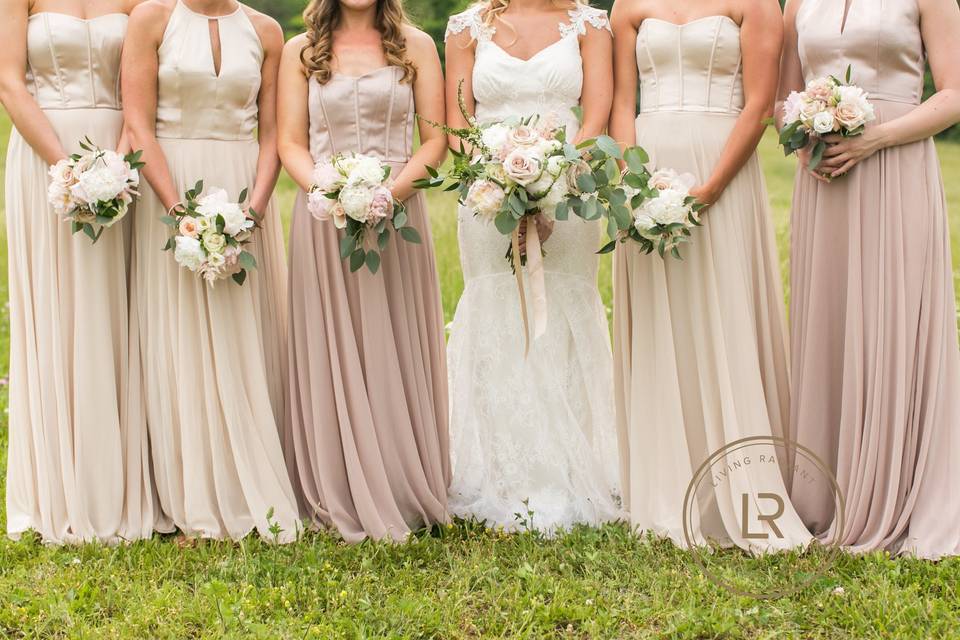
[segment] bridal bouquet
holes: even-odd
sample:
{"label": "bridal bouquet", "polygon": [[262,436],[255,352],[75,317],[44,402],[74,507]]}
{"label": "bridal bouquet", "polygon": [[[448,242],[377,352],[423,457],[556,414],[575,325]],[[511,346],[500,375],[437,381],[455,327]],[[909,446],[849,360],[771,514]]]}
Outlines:
{"label": "bridal bouquet", "polygon": [[[632,147],[624,152],[611,137],[601,136],[575,145],[567,141],[565,129],[554,115],[539,115],[481,123],[466,110],[461,87],[459,104],[468,127],[454,128],[432,122],[427,123],[461,139],[460,150],[453,150],[453,166],[446,174],[427,166],[429,177],[414,183],[417,188],[444,187],[446,191],[458,191],[460,202],[478,217],[493,224],[502,235],[511,237],[504,256],[517,278],[525,329],[530,337],[521,266],[527,266],[534,313],[534,339],[545,331],[545,291],[541,244],[535,221],[537,214],[551,220],[567,220],[572,213],[587,221],[606,218],[608,235],[614,240],[620,229],[630,225],[631,213],[628,203],[628,189],[645,187],[649,174],[644,166],[648,157],[640,147]],[[521,228],[526,234],[526,252],[522,256],[520,245]],[[627,165],[627,171],[621,171],[620,160]]]}
{"label": "bridal bouquet", "polygon": [[247,196],[247,189],[243,190],[236,202],[231,201],[225,190],[218,188],[211,189],[206,195],[201,196],[204,190],[203,182],[199,181],[194,188],[186,192],[182,207],[163,217],[162,222],[175,229],[175,234],[168,241],[163,250],[172,250],[177,263],[195,273],[213,287],[219,280],[230,277],[239,285],[244,285],[248,271],[257,268],[255,257],[243,248],[252,240],[254,230],[258,227],[258,215],[251,209],[244,209],[243,204]]}
{"label": "bridal bouquet", "polygon": [[72,155],[49,168],[51,180],[48,190],[48,200],[56,215],[71,222],[73,234],[82,230],[95,244],[105,230],[125,217],[134,198],[138,193],[140,179],[139,170],[145,165],[140,160],[142,152],[138,151],[124,156],[116,152],[100,149],[87,138],[79,144],[85,153]]}
{"label": "bridal bouquet", "polygon": [[844,83],[832,76],[811,80],[803,92],[791,92],[784,104],[784,127],[780,133],[779,140],[787,156],[806,147],[813,136],[817,138],[809,165],[811,172],[820,164],[826,145],[821,136],[832,133],[847,137],[857,136],[863,133],[865,125],[875,119],[874,107],[868,99],[868,94],[861,88],[851,84],[851,67],[847,67]]}
{"label": "bridal bouquet", "polygon": [[[313,185],[308,193],[307,209],[316,219],[324,221],[332,220],[336,228],[346,230],[340,244],[341,259],[349,260],[350,272],[355,272],[365,265],[371,273],[377,273],[381,263],[380,253],[388,244],[391,226],[406,241],[419,244],[422,240],[415,228],[407,225],[408,219],[404,205],[395,200],[387,184],[392,170],[377,158],[357,153],[345,153],[317,162],[313,175]],[[368,233],[376,236],[376,248],[368,247]]]}
{"label": "bridal bouquet", "polygon": [[630,201],[633,214],[631,224],[620,232],[618,239],[610,242],[600,252],[605,253],[612,251],[618,242],[631,240],[639,244],[642,252],[648,254],[656,250],[662,259],[668,253],[678,259],[682,259],[679,250],[680,245],[689,241],[692,229],[701,225],[699,213],[704,207],[689,193],[695,182],[695,177],[689,174],[679,174],[673,169],[659,169],[651,175],[646,187],[630,190]]}

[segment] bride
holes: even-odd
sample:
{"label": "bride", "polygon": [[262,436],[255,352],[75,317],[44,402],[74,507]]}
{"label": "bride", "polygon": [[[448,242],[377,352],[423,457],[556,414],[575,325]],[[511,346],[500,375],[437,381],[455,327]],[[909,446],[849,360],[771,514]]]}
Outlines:
{"label": "bride", "polygon": [[[448,349],[451,411],[451,452],[453,475],[449,501],[451,511],[459,517],[476,519],[507,530],[534,529],[551,534],[579,523],[594,525],[619,518],[618,458],[612,396],[612,364],[608,327],[597,286],[600,225],[573,217],[556,223],[541,216],[536,223],[543,241],[547,315],[546,331],[532,343],[526,357],[517,281],[504,257],[508,238],[461,206],[459,213],[459,241],[465,288],[453,322]],[[537,115],[565,123],[569,140],[580,141],[603,132],[612,102],[612,38],[606,13],[577,2],[562,0],[486,0],[451,18],[446,33],[448,121],[453,128],[466,125],[457,105],[461,85],[465,104],[481,122]],[[461,141],[453,137],[450,144],[458,149]],[[578,123],[577,106],[582,110],[582,125]]]}

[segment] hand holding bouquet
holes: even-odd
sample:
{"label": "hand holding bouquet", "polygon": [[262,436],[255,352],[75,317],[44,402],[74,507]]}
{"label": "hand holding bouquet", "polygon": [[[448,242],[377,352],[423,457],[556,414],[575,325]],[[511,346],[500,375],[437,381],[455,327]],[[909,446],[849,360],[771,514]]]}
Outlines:
{"label": "hand holding bouquet", "polygon": [[862,134],[866,124],[875,119],[875,112],[866,92],[858,86],[850,84],[851,67],[847,67],[845,83],[832,76],[811,80],[803,92],[792,92],[784,103],[784,127],[780,133],[779,140],[787,156],[807,147],[812,137],[816,139],[808,167],[811,171],[815,170],[822,160],[826,143],[821,137],[828,134],[838,134],[845,137],[852,137]]}
{"label": "hand holding bouquet", "polygon": [[[679,250],[680,245],[689,241],[692,229],[700,225],[699,212],[705,207],[689,194],[695,183],[695,177],[689,174],[679,174],[671,169],[660,169],[651,174],[647,186],[630,190],[630,202],[633,212],[631,224],[620,232],[618,240],[624,242],[631,240],[639,244],[642,252],[648,254],[656,250],[662,259],[668,252],[678,259],[682,259]],[[616,239],[601,249],[601,253],[611,252],[617,244]]]}
{"label": "hand holding bouquet", "polygon": [[139,170],[145,165],[140,160],[141,152],[137,151],[123,156],[116,152],[101,149],[86,139],[79,144],[85,153],[72,155],[50,167],[51,184],[48,189],[48,200],[56,215],[71,222],[73,234],[82,230],[94,243],[98,241],[104,230],[112,226],[125,217],[134,198],[138,193],[140,179]]}
{"label": "hand holding bouquet", "polygon": [[[307,208],[314,217],[322,221],[332,220],[337,229],[346,229],[340,244],[341,259],[349,260],[350,272],[355,272],[365,265],[371,273],[377,273],[381,263],[380,253],[388,245],[391,225],[407,242],[420,243],[421,239],[416,229],[408,225],[407,213],[402,203],[394,200],[392,193],[386,184],[390,176],[390,168],[374,157],[355,153],[346,153],[316,162],[313,177],[313,185],[308,194]],[[367,247],[367,234],[375,234],[376,248]]]}
{"label": "hand holding bouquet", "polygon": [[258,267],[254,256],[243,248],[252,240],[253,232],[258,226],[258,215],[252,209],[248,210],[243,207],[248,192],[245,188],[236,202],[232,202],[224,189],[215,188],[201,198],[204,188],[201,180],[194,188],[186,192],[182,206],[163,218],[162,222],[175,229],[175,235],[168,240],[164,250],[173,250],[176,263],[196,273],[212,286],[219,280],[230,277],[239,285],[244,285],[248,271]]}

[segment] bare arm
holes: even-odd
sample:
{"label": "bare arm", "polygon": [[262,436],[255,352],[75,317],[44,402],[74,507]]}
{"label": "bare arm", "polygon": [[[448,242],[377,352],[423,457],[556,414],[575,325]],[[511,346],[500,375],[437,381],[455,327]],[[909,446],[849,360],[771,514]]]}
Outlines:
{"label": "bare arm", "polygon": [[26,86],[27,50],[27,25],[29,14],[29,0],[0,0],[0,12],[4,17],[0,22],[0,42],[5,43],[0,49],[0,100],[10,116],[15,127],[22,137],[45,162],[51,165],[66,157],[62,144],[47,118]]}
{"label": "bare arm", "polygon": [[[445,115],[444,79],[435,43],[428,35],[418,30],[409,28],[407,35],[408,55],[417,68],[417,77],[413,87],[416,113],[427,119],[436,122],[443,122]],[[392,190],[395,198],[402,201],[411,197],[415,191],[413,184],[416,180],[427,177],[426,166],[438,167],[446,157],[448,145],[447,136],[439,129],[420,120],[418,127],[420,135],[420,146],[400,173],[396,176]]]}
{"label": "bare arm", "polygon": [[[476,105],[472,85],[472,79],[475,60],[475,43],[468,29],[450,36],[446,44],[446,110],[447,122],[450,127],[457,128],[467,127],[467,123],[462,114],[458,102],[458,90],[462,81],[463,100],[469,113],[474,115]],[[449,140],[450,148],[459,149],[461,141],[458,137],[450,135]]]}
{"label": "bare arm", "polygon": [[583,112],[583,121],[577,137],[576,142],[595,137],[603,133],[609,123],[614,90],[612,55],[613,55],[613,38],[607,29],[598,29],[588,25],[586,35],[581,37],[581,54],[583,62],[584,78],[581,101]]}
{"label": "bare arm", "polygon": [[960,38],[960,8],[955,0],[919,0],[923,41],[938,92],[919,106],[899,118],[866,129],[862,135],[850,138],[829,135],[824,139],[831,143],[825,153],[825,159],[818,169],[836,177],[844,174],[863,159],[884,148],[906,144],[928,138],[960,121]]}
{"label": "bare arm", "polygon": [[284,45],[283,33],[278,23],[271,18],[258,13],[251,17],[260,38],[265,53],[261,71],[261,86],[258,98],[258,124],[259,152],[255,183],[251,188],[250,207],[260,214],[265,212],[275,188],[280,169],[280,160],[278,154],[277,115],[277,91],[280,60]]}
{"label": "bare arm", "polygon": [[763,121],[772,115],[777,92],[780,56],[783,40],[783,22],[778,3],[774,0],[746,0],[744,7],[741,28],[741,46],[743,62],[743,81],[745,97],[745,105],[710,176],[704,184],[694,188],[691,192],[701,202],[709,205],[715,202],[755,152],[765,129]]}
{"label": "bare arm", "polygon": [[287,42],[283,49],[279,72],[278,93],[284,97],[278,101],[277,119],[278,123],[278,146],[280,158],[284,167],[301,189],[307,191],[312,185],[312,177],[314,162],[310,151],[309,134],[308,79],[300,59],[300,54],[307,41],[305,35],[300,35]]}
{"label": "bare arm", "polygon": [[638,70],[636,58],[636,46],[638,27],[633,12],[633,0],[617,0],[612,8],[611,21],[614,32],[613,46],[614,74],[614,89],[609,130],[611,136],[625,147],[636,145],[636,102],[638,86]]}
{"label": "bare arm", "polygon": [[782,106],[787,97],[794,91],[802,91],[805,84],[803,76],[798,46],[798,35],[796,25],[796,17],[803,0],[788,0],[785,8],[784,23],[784,43],[780,66],[780,74],[776,108],[775,109],[777,128],[782,128],[783,112]]}
{"label": "bare arm", "polygon": [[129,143],[132,147],[143,151],[142,159],[146,164],[142,172],[165,208],[173,208],[181,199],[169,170],[165,156],[156,136],[158,50],[171,9],[160,0],[151,0],[135,8],[130,17],[122,58],[121,77],[124,115]]}

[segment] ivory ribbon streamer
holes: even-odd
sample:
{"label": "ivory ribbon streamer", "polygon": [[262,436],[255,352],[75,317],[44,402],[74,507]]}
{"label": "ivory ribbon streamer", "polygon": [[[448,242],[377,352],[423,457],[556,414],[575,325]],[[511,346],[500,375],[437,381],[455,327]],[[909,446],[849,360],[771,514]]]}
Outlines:
{"label": "ivory ribbon streamer", "polygon": [[[535,221],[532,217],[527,217],[522,224],[526,224],[526,244],[527,266],[531,289],[534,321],[533,337],[534,341],[545,333],[547,318],[544,271],[543,266],[541,244]],[[520,227],[519,224],[512,234],[512,253],[514,270],[517,282],[521,313],[524,328],[525,346],[525,358],[529,355],[531,341],[530,330],[523,276],[519,240]]]}

